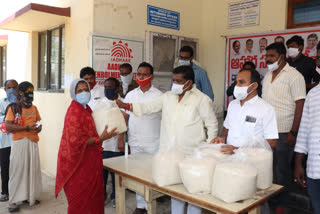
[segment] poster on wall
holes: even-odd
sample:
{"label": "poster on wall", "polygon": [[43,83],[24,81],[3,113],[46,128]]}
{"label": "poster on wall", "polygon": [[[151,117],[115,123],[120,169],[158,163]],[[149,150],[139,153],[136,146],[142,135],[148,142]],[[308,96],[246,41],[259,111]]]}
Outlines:
{"label": "poster on wall", "polygon": [[260,0],[241,0],[243,1],[234,2],[229,4],[228,11],[228,28],[235,28],[242,27],[259,25],[260,11]]}
{"label": "poster on wall", "polygon": [[96,76],[97,84],[104,85],[104,80],[110,77],[120,78],[119,67],[124,63],[128,63],[132,65],[133,71],[133,78],[136,79],[136,72],[139,64],[144,61],[144,41],[136,39],[118,36],[105,35],[99,34],[91,34],[91,65],[96,72]]}
{"label": "poster on wall", "polygon": [[[304,47],[303,54],[310,57],[315,58],[316,54],[316,49],[320,36],[320,28],[318,27],[316,28],[307,28],[265,33],[246,35],[233,36],[227,37],[226,65],[226,78],[225,91],[226,93],[227,88],[234,82],[239,71],[243,65],[247,61],[252,61],[256,66],[257,71],[258,71],[263,79],[267,71],[267,65],[265,60],[266,48],[269,44],[274,43],[276,40],[284,43],[293,36],[297,35],[301,36],[304,40]],[[229,103],[232,99],[232,96],[228,97],[225,93],[225,109],[226,109]]]}

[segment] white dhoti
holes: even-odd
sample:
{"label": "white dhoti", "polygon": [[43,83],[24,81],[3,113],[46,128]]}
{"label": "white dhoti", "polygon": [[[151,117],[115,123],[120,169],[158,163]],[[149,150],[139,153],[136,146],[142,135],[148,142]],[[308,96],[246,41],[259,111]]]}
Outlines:
{"label": "white dhoti", "polygon": [[9,203],[15,203],[27,200],[29,201],[30,205],[33,205],[37,199],[39,199],[42,188],[42,184],[40,164],[38,144],[34,142],[27,138],[25,138],[12,142],[10,160],[9,176],[10,174],[9,183]]}

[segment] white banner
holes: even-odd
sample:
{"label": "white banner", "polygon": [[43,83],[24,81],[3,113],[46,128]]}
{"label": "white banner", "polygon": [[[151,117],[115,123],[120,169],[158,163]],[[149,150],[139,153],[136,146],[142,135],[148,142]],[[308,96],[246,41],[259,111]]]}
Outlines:
{"label": "white banner", "polygon": [[[304,48],[303,53],[307,56],[315,58],[316,54],[316,48],[318,43],[318,39],[320,35],[320,28],[318,27],[316,28],[307,28],[290,30],[284,31],[255,34],[234,36],[227,37],[226,65],[226,76],[225,93],[229,86],[234,82],[239,71],[243,65],[247,61],[252,61],[256,65],[256,69],[260,74],[263,78],[267,70],[267,66],[265,60],[265,49],[269,44],[274,43],[276,37],[284,38],[284,43],[293,36],[296,35],[303,37],[304,41]],[[225,94],[225,110],[233,97],[227,97],[226,92]]]}
{"label": "white banner", "polygon": [[119,69],[121,64],[126,63],[130,63],[133,69],[133,74],[134,80],[136,77],[136,73],[138,66],[144,59],[144,41],[142,40],[132,39],[125,37],[94,34],[92,35],[91,54],[92,57],[91,62],[92,66],[96,73],[96,77],[97,83],[102,85],[104,84],[104,80],[110,77],[118,78],[119,80],[120,76]]}

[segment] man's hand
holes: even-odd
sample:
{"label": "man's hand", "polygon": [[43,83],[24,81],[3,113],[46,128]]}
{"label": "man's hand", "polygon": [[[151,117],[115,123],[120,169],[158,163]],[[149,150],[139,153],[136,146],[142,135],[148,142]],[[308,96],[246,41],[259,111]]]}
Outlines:
{"label": "man's hand", "polygon": [[224,137],[215,137],[215,138],[211,140],[210,144],[225,144],[225,142],[226,138]]}
{"label": "man's hand", "polygon": [[295,180],[293,180],[302,186],[302,187],[306,187],[306,183],[305,174],[304,168],[300,165],[302,164],[296,164],[295,168],[294,169],[294,176]]}
{"label": "man's hand", "polygon": [[107,124],[103,132],[100,137],[100,140],[103,141],[111,138],[119,134],[118,133],[117,131],[116,133],[116,130],[117,128],[112,129],[109,133],[107,130],[108,130],[108,126]]}
{"label": "man's hand", "polygon": [[118,140],[118,148],[120,152],[125,152],[125,144],[123,135],[125,134],[120,134]]}
{"label": "man's hand", "polygon": [[237,149],[238,149],[238,148],[231,145],[223,145],[222,144],[221,149],[220,151],[224,154],[234,154],[234,150]]}
{"label": "man's hand", "polygon": [[290,146],[293,147],[295,146],[296,142],[296,137],[294,136],[290,133],[289,132],[285,143]]}
{"label": "man's hand", "polygon": [[121,108],[125,109],[126,108],[126,104],[121,101],[118,99],[116,100],[115,100],[117,105],[118,105],[119,108]]}

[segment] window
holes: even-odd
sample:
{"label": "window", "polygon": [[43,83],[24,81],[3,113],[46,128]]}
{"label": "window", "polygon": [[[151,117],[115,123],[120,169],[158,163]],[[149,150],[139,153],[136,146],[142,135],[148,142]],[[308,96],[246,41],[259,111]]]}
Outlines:
{"label": "window", "polygon": [[288,3],[288,11],[287,28],[295,28],[306,27],[319,26],[320,24],[320,1],[318,0],[289,0]]}
{"label": "window", "polygon": [[65,43],[64,39],[65,31],[64,25],[54,29],[39,33],[39,62],[38,69],[39,67],[38,80],[38,86],[39,90],[58,91],[64,88],[64,75],[65,53],[64,55],[65,49]]}
{"label": "window", "polygon": [[1,46],[0,49],[0,86],[2,87],[4,86],[4,82],[5,82],[7,78],[6,79],[7,73],[7,46]]}

